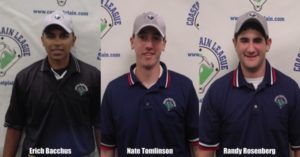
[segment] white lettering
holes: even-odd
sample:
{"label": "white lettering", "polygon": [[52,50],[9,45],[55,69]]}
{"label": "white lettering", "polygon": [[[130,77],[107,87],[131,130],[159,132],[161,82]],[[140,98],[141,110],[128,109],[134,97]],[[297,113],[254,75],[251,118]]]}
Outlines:
{"label": "white lettering", "polygon": [[175,153],[173,151],[173,149],[169,149],[157,148],[141,148],[142,150],[142,154],[161,154],[159,155],[164,154],[171,154]]}
{"label": "white lettering", "polygon": [[223,148],[223,154],[234,154],[241,155],[242,153],[242,149],[238,148],[231,149],[227,148]]}
{"label": "white lettering", "polygon": [[127,154],[140,154],[141,153],[140,149],[136,148],[127,148]]}
{"label": "white lettering", "polygon": [[29,154],[33,155],[36,154],[44,154],[45,152],[43,148],[29,148]]}

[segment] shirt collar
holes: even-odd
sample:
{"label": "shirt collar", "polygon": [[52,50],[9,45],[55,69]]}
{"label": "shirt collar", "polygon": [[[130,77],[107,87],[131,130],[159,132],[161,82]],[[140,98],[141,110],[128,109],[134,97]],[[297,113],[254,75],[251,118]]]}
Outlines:
{"label": "shirt collar", "polygon": [[[68,71],[72,73],[75,72],[81,73],[80,72],[80,67],[78,61],[78,59],[71,54],[70,55],[70,64],[68,68]],[[42,62],[42,64],[40,70],[40,71],[44,72],[47,71],[51,71],[51,68],[47,57],[45,57]]]}
{"label": "shirt collar", "polygon": [[[155,83],[159,83],[159,86],[164,88],[168,88],[170,85],[171,77],[170,73],[167,68],[165,64],[162,62],[160,62],[160,64],[163,70],[162,74],[158,81]],[[136,64],[132,64],[130,68],[130,72],[128,74],[128,82],[129,86],[132,86],[137,83],[141,83],[140,82],[134,72],[135,67],[136,69]]]}
{"label": "shirt collar", "polygon": [[[247,86],[248,84],[244,77],[244,76],[241,69],[241,65],[239,63],[239,66],[233,72],[232,83],[233,87],[237,87]],[[271,66],[267,60],[266,61],[266,69],[263,81],[262,82],[262,83],[272,85],[277,82],[276,75],[276,70],[272,67]]]}

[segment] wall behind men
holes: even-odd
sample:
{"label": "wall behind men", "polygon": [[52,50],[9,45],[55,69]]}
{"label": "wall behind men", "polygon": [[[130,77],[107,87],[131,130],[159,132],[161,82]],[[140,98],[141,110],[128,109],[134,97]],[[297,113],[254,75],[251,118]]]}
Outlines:
{"label": "wall behind men", "polygon": [[[71,52],[80,59],[100,69],[100,60],[97,56],[100,48],[100,31],[99,27],[100,9],[100,0],[90,0],[86,1],[76,0],[26,0],[26,2],[22,2],[17,0],[1,0],[0,3],[0,66],[0,154],[1,156],[4,143],[6,128],[3,127],[5,114],[9,104],[12,87],[17,72],[36,61],[45,57],[46,53],[42,45],[41,40],[43,25],[43,20],[47,14],[49,14],[55,10],[61,10],[70,15],[73,19],[74,31],[77,38],[75,45]],[[10,55],[14,50],[16,55]]]}
{"label": "wall behind men", "polygon": [[196,89],[200,100],[200,104],[205,93],[212,82],[226,73],[236,68],[238,61],[232,41],[235,24],[237,17],[248,11],[257,11],[266,17],[268,21],[270,36],[273,40],[271,48],[267,55],[267,57],[274,67],[285,73],[300,83],[300,47],[298,43],[300,36],[300,31],[298,27],[300,20],[297,16],[300,8],[299,2],[295,0],[291,0],[283,2],[279,0],[233,0],[229,1],[211,0],[166,0],[162,1],[158,0],[141,0],[137,1],[133,0],[120,1],[116,0],[102,0],[100,9],[101,13],[101,51],[98,56],[101,58],[102,82],[102,91],[104,91],[109,81],[122,74],[129,72],[129,66],[135,62],[135,55],[130,45],[129,39],[132,34],[133,23],[136,16],[142,12],[153,11],[159,14],[165,19],[167,27],[167,44],[166,49],[162,54],[161,60],[165,62],[170,69],[186,75],[193,80]]}

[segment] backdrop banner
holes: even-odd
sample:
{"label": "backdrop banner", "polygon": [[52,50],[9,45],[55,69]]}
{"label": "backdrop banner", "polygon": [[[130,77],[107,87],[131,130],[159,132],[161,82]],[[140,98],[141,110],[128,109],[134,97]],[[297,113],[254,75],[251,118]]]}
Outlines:
{"label": "backdrop banner", "polygon": [[136,16],[143,12],[152,11],[158,13],[165,19],[167,30],[166,36],[167,40],[167,45],[165,50],[162,54],[161,60],[165,62],[170,69],[186,75],[193,80],[201,104],[204,95],[212,82],[235,68],[239,62],[232,42],[235,23],[238,16],[248,11],[255,11],[265,16],[268,22],[270,35],[272,39],[272,45],[270,50],[267,54],[267,58],[274,67],[285,73],[300,83],[300,47],[298,43],[300,36],[300,31],[298,27],[300,20],[297,16],[300,8],[300,2],[296,1],[288,1],[284,2],[277,0],[268,1],[266,0],[247,0],[243,1],[237,0],[228,1],[210,0],[166,0],[162,1],[156,0],[141,0],[137,1],[133,0],[122,1],[114,0],[101,0],[101,49],[99,55],[101,59],[102,80],[102,91],[104,91],[108,83],[120,75],[129,72],[129,66],[135,62],[135,55],[130,45],[129,39],[132,35],[133,23]]}

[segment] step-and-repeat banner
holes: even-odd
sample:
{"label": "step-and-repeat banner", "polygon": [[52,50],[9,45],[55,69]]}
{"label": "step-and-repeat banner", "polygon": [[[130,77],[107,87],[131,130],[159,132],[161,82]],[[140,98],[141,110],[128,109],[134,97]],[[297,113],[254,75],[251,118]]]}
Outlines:
{"label": "step-and-repeat banner", "polygon": [[267,18],[272,45],[267,57],[273,66],[293,78],[300,84],[300,48],[299,44],[300,36],[300,31],[299,27],[300,21],[297,17],[300,12],[300,1],[292,0],[287,1],[273,0],[232,0],[228,1],[222,0],[166,0],[162,1],[158,0],[128,0],[124,1],[114,0],[101,0],[101,49],[99,55],[101,59],[102,80],[102,91],[104,91],[109,81],[129,71],[129,66],[135,62],[135,54],[130,45],[129,39],[132,34],[133,23],[136,16],[142,12],[153,11],[159,14],[165,19],[167,27],[167,45],[165,50],[162,54],[162,59],[167,65],[171,69],[187,76],[192,79],[200,100],[200,106],[205,93],[212,82],[235,68],[239,62],[232,42],[235,23],[238,16],[248,11],[255,11],[260,13]]}
{"label": "step-and-repeat banner", "polygon": [[55,10],[61,10],[70,15],[73,19],[74,31],[77,38],[75,45],[72,52],[76,57],[100,69],[100,59],[98,55],[100,48],[100,0],[90,0],[86,1],[76,0],[27,0],[23,2],[16,0],[1,0],[0,3],[0,66],[0,156],[2,153],[6,130],[7,129],[3,127],[5,114],[9,104],[12,87],[17,72],[36,61],[46,57],[46,51],[42,45],[41,38],[43,26],[43,21],[46,15],[51,13]]}

